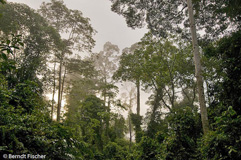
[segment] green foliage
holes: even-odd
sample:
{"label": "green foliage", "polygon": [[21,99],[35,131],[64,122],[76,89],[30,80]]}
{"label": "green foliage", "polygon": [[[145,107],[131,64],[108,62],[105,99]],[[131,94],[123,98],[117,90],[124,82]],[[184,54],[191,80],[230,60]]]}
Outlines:
{"label": "green foliage", "polygon": [[110,122],[111,122],[109,130],[110,133],[109,134],[111,141],[119,140],[125,138],[125,134],[127,130],[126,123],[125,125],[125,120],[123,116],[119,114],[111,114],[110,118],[111,118]]}
{"label": "green foliage", "polygon": [[79,109],[81,105],[81,104],[88,96],[93,95],[98,91],[98,87],[96,84],[98,83],[97,72],[94,68],[92,61],[91,61],[87,59],[82,60],[80,59],[69,59],[65,65],[65,66],[69,72],[68,75],[68,80],[66,80],[68,85],[68,94],[65,96],[67,105],[66,106],[68,110],[69,111],[65,114],[66,118],[66,121],[67,125],[72,127],[78,123],[75,122],[78,122],[80,113]]}
{"label": "green foliage", "polygon": [[[0,145],[0,155],[8,153],[15,154],[39,154],[46,155],[48,159],[73,159],[74,156],[77,159],[91,159],[92,153],[89,149],[87,144],[83,142],[76,137],[74,137],[70,128],[58,123],[51,121],[49,115],[47,107],[49,106],[41,95],[38,85],[35,82],[28,80],[23,83],[15,82],[14,84],[7,81],[8,76],[6,73],[16,76],[16,68],[14,59],[11,59],[14,65],[10,66],[4,65],[12,53],[12,48],[18,49],[17,44],[21,43],[20,36],[13,37],[13,40],[7,40],[0,43],[2,55],[7,54],[7,56],[0,57],[0,66],[4,66],[5,72],[0,72]],[[8,84],[12,84],[11,88]]]}
{"label": "green foliage", "polygon": [[126,158],[127,152],[123,150],[123,148],[119,145],[114,142],[109,142],[105,147],[103,151],[106,160],[122,160]]}
{"label": "green foliage", "polygon": [[217,160],[215,159],[225,160],[236,159],[240,159],[241,157],[241,150],[240,152],[241,144],[241,138],[240,140],[241,134],[240,130],[241,116],[236,114],[238,113],[231,107],[229,107],[228,110],[224,111],[221,116],[215,118],[215,124],[213,124],[217,126],[215,131],[212,131],[208,134],[202,138],[202,142],[201,145],[200,150],[204,159]]}
{"label": "green foliage", "polygon": [[[81,139],[90,144],[91,148],[92,149],[97,151],[98,152],[94,155],[100,158],[99,159],[103,158],[103,155],[101,155],[104,146],[111,141],[116,142],[121,146],[125,148],[127,146],[120,143],[123,138],[126,131],[125,121],[123,117],[123,116],[109,112],[107,112],[107,108],[102,100],[93,95],[92,95],[85,97],[87,98],[82,101],[84,102],[79,103],[79,107],[77,107],[75,113],[71,113],[71,116],[76,116],[75,119],[70,119],[70,114],[66,115],[68,119],[66,121],[67,125],[68,125],[75,128],[76,130],[74,132],[76,136],[81,136]],[[109,122],[109,126],[106,125],[108,120]],[[108,130],[108,135],[106,135],[106,130]],[[78,123],[79,124],[74,124],[74,123]]]}
{"label": "green foliage", "polygon": [[102,131],[104,121],[106,118],[106,109],[102,100],[93,95],[92,95],[88,97],[81,103],[81,106],[78,114],[81,123],[80,126],[82,133],[82,137],[84,141],[89,143],[94,144],[91,146],[99,151],[102,151],[103,149],[103,135],[102,137],[103,129]]}
{"label": "green foliage", "polygon": [[241,77],[240,54],[241,43],[240,35],[240,31],[233,33],[229,36],[224,37],[212,44],[205,48],[205,56],[219,63],[214,68],[214,73],[212,78],[214,79],[209,87],[209,94],[212,99],[211,104],[209,108],[209,116],[212,121],[212,126],[214,130],[207,135],[203,137],[200,143],[200,150],[203,156],[203,159],[240,159],[241,152],[240,151],[240,134],[241,134],[239,125],[240,123],[240,107],[241,101],[240,97],[241,93],[240,82]]}
{"label": "green foliage", "polygon": [[219,65],[215,68],[216,74],[215,72],[216,77],[212,77],[220,80],[214,82],[213,84],[209,86],[210,90],[209,94],[212,100],[210,111],[211,118],[214,119],[215,116],[220,116],[222,112],[226,110],[226,106],[232,106],[239,116],[241,113],[241,107],[240,109],[241,101],[240,97],[241,93],[241,87],[240,83],[241,75],[241,44],[241,32],[239,31],[227,37],[225,37],[216,42],[205,49],[205,57],[211,58],[215,61],[219,62]]}
{"label": "green foliage", "polygon": [[[2,5],[6,3],[6,1],[4,0],[0,0],[0,5]],[[0,19],[2,16],[2,12],[0,12]]]}
{"label": "green foliage", "polygon": [[8,76],[11,72],[11,70],[16,69],[16,62],[10,58],[8,58],[14,55],[13,51],[16,49],[19,49],[19,46],[23,46],[23,44],[22,40],[21,35],[16,35],[16,36],[12,34],[11,37],[11,39],[2,40],[0,43],[0,62],[1,60],[0,67],[0,71],[3,75]]}
{"label": "green foliage", "polygon": [[9,103],[10,105],[18,107],[19,106],[23,106],[21,107],[25,110],[22,112],[26,112],[30,114],[31,114],[32,111],[40,105],[41,105],[41,101],[42,97],[38,96],[40,95],[40,91],[36,83],[30,81],[26,81],[23,83],[18,83],[12,91],[12,95],[11,96],[12,98]]}
{"label": "green foliage", "polygon": [[200,114],[196,111],[198,110],[193,109],[190,107],[181,107],[183,108],[178,108],[174,109],[171,113],[168,114],[166,118],[169,124],[169,130],[176,132],[177,135],[186,135],[195,139],[196,139],[201,136],[200,135],[201,130],[200,129]]}
{"label": "green foliage", "polygon": [[[22,42],[17,42],[21,45],[16,45],[17,48],[12,48],[12,54],[10,59],[15,60],[17,69],[18,69],[15,75],[14,80],[10,80],[9,83],[17,83],[16,81],[24,82],[26,80],[30,80],[34,81],[39,84],[40,88],[41,86],[46,83],[46,78],[48,74],[48,70],[47,59],[50,55],[50,51],[56,49],[60,42],[60,35],[48,24],[46,20],[42,17],[34,10],[27,6],[28,5],[13,3],[8,3],[3,6],[0,6],[0,12],[4,13],[2,17],[0,22],[1,38],[5,39],[6,37],[10,37],[12,33],[22,34]],[[25,47],[18,50],[23,42]],[[15,43],[15,40],[11,40],[11,43]]]}
{"label": "green foliage", "polygon": [[7,2],[4,0],[0,0],[0,3],[5,4]]}
{"label": "green foliage", "polygon": [[[140,46],[135,53],[141,61],[141,65],[142,74],[139,76],[142,82],[146,89],[149,88],[154,92],[149,98],[148,104],[151,106],[150,110],[146,113],[147,130],[148,136],[153,138],[159,129],[165,129],[161,118],[163,115],[161,110],[166,109],[170,112],[174,109],[178,107],[189,106],[194,108],[194,103],[196,99],[196,86],[194,80],[194,68],[191,56],[191,52],[190,45],[185,43],[179,38],[171,35],[166,39],[160,38],[153,36],[150,32],[144,36],[139,44]],[[180,89],[183,96],[181,101],[176,100],[178,96],[177,92]]]}
{"label": "green foliage", "polygon": [[142,121],[142,116],[140,116],[137,114],[131,113],[130,117],[133,124],[136,136],[136,142],[140,142],[142,135],[143,134],[141,129]]}
{"label": "green foliage", "polygon": [[162,153],[160,156],[165,159],[185,160],[186,159],[197,159],[197,141],[199,137],[200,139],[201,128],[200,115],[194,110],[193,110],[189,107],[183,107],[185,108],[176,109],[167,116],[168,124],[169,122],[169,127],[168,136],[166,136],[162,144]]}
{"label": "green foliage", "polygon": [[[46,155],[50,159],[71,159],[71,156],[82,157],[84,154],[77,151],[84,149],[86,145],[85,144],[81,145],[82,141],[77,141],[72,135],[71,130],[61,124],[51,122],[46,109],[46,104],[41,97],[36,94],[33,83],[29,82],[22,84],[21,83],[16,86],[16,89],[8,90],[6,86],[7,82],[1,77],[1,85],[0,98],[1,102],[0,109],[0,135],[1,139],[0,143],[1,149],[1,154],[5,153],[20,154],[28,153],[31,154],[41,154]],[[16,104],[12,102],[18,102]]]}
{"label": "green foliage", "polygon": [[139,58],[137,54],[134,54],[135,50],[138,48],[138,44],[135,44],[130,47],[131,48],[126,48],[124,49],[122,54],[120,58],[120,65],[118,69],[114,74],[113,77],[115,80],[130,81],[136,83],[136,81],[140,78],[141,74],[141,61],[140,56]]}
{"label": "green foliage", "polygon": [[[62,0],[51,0],[51,3],[43,3],[40,10],[41,17],[37,12],[25,5],[12,3],[0,5],[1,20],[0,25],[1,38],[0,45],[0,154],[44,154],[49,159],[67,160],[74,159],[120,160],[125,159],[141,160],[146,159],[180,160],[195,159],[227,160],[232,159],[241,159],[241,133],[240,129],[241,117],[240,100],[241,90],[240,79],[241,31],[234,33],[215,42],[204,48],[203,61],[205,65],[204,70],[208,72],[204,76],[208,86],[209,110],[213,131],[202,137],[200,114],[195,105],[196,95],[196,85],[194,79],[194,72],[190,45],[179,38],[166,34],[170,31],[181,33],[179,26],[169,24],[183,24],[187,26],[185,1],[153,1],[149,3],[142,1],[113,0],[113,10],[124,15],[131,27],[141,27],[145,20],[152,32],[145,35],[141,42],[123,50],[118,71],[116,72],[119,49],[108,41],[101,52],[92,56],[90,60],[84,60],[67,57],[67,53],[71,54],[73,50],[85,50],[90,51],[94,43],[92,36],[95,32],[91,26],[88,18],[84,18],[80,11],[68,9]],[[151,107],[145,118],[137,114],[130,114],[136,137],[135,142],[129,143],[125,136],[127,130],[125,118],[119,114],[112,112],[111,107],[122,106],[116,98],[118,90],[111,78],[134,82],[139,90],[141,85],[153,92],[148,102]],[[207,30],[207,37],[225,31],[231,22],[235,25],[231,30],[237,30],[240,25],[239,2],[235,0],[231,2],[220,1],[207,2],[197,0],[193,1],[196,21],[200,28]],[[63,65],[68,74],[66,81],[69,87],[67,99],[68,107],[68,112],[62,122],[55,122],[50,119],[49,112],[50,106],[41,94],[43,88],[39,76],[48,77],[47,60],[53,57]],[[58,32],[68,32],[71,37],[67,40],[62,40]],[[146,128],[142,128],[143,119],[147,122]],[[166,38],[154,37],[153,33]],[[130,108],[133,98],[130,93]],[[14,35],[10,33],[19,33],[24,35]],[[185,8],[180,13],[180,6]],[[178,99],[180,92],[183,99]],[[46,83],[50,84],[52,82],[46,79]],[[167,109],[167,112],[163,113],[163,108]],[[215,20],[219,20],[215,26]],[[158,19],[155,15],[159,15]]]}
{"label": "green foliage", "polygon": [[[66,52],[69,48],[70,45],[72,50],[83,51],[90,51],[93,47],[95,42],[92,37],[95,32],[95,31],[89,23],[90,19],[88,18],[83,17],[83,15],[81,11],[77,10],[73,10],[66,7],[63,0],[51,0],[51,2],[47,3],[43,2],[38,11],[40,12],[40,13],[48,22],[53,27],[60,33],[64,33],[69,35],[69,38],[63,41],[66,42],[62,46],[62,52]],[[64,58],[63,55],[58,55],[61,56],[57,58]],[[68,47],[64,47],[64,45],[67,46]],[[66,53],[62,53],[60,54],[64,54]]]}
{"label": "green foliage", "polygon": [[189,107],[181,107],[183,108],[174,109],[173,112],[169,113],[163,122],[168,124],[168,129],[160,130],[156,133],[154,137],[151,138],[148,133],[146,136],[142,136],[141,141],[135,146],[132,155],[131,153],[133,159],[164,159],[168,160],[168,159],[172,160],[172,159],[176,160],[197,159],[199,155],[197,150],[198,148],[198,140],[201,136],[201,126],[200,115],[196,111]]}
{"label": "green foliage", "polygon": [[[118,14],[122,15],[126,20],[127,25],[132,28],[142,28],[146,25],[151,32],[158,37],[162,37],[166,38],[169,32],[170,33],[182,35],[182,37],[186,39],[190,39],[186,29],[189,27],[188,11],[187,2],[180,0],[159,0],[148,2],[141,0],[109,0],[113,3],[111,9]],[[202,0],[193,0],[193,5],[197,30],[201,30],[205,29],[206,34],[204,40],[216,38],[222,33],[230,29],[233,31],[240,28],[240,1],[238,0],[227,1],[223,0],[204,1]],[[184,24],[184,29],[180,28]],[[230,20],[232,23],[231,25]]]}
{"label": "green foliage", "polygon": [[241,115],[241,107],[240,109],[241,101],[240,97],[241,95],[241,31],[234,33],[229,37],[226,37],[220,40],[217,45],[217,53],[220,57],[222,60],[221,64],[222,70],[225,74],[223,83],[221,85],[223,88],[222,92],[221,90],[220,98],[226,106],[233,106],[233,109],[239,114],[237,115]]}
{"label": "green foliage", "polygon": [[138,152],[134,153],[135,157],[135,159],[142,160],[147,160],[149,159],[158,160],[158,154],[160,154],[160,144],[154,139],[149,138],[145,136],[143,137],[142,137],[140,142],[138,143],[137,147],[137,151]]}

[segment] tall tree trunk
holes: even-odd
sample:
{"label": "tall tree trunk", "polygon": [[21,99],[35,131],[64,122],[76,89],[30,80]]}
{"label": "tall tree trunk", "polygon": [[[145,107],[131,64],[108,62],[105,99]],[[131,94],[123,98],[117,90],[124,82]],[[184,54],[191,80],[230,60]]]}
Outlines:
{"label": "tall tree trunk", "polygon": [[56,74],[55,76],[56,70],[56,58],[53,60],[55,61],[54,64],[54,78],[53,87],[52,100],[52,105],[51,114],[51,118],[53,121],[54,107],[54,101],[55,91],[56,83],[55,85],[56,76],[55,78]]}
{"label": "tall tree trunk", "polygon": [[61,83],[62,69],[62,60],[63,62],[62,57],[60,61],[59,76],[59,83],[58,96],[58,100],[57,115],[57,119],[58,123],[60,120],[61,106],[61,92],[62,86],[61,88],[62,83]]}
{"label": "tall tree trunk", "polygon": [[62,103],[63,93],[64,87],[66,74],[67,70],[65,66],[64,70],[64,74],[62,82],[61,91],[61,101]]}
{"label": "tall tree trunk", "polygon": [[128,115],[129,129],[130,136],[129,141],[129,151],[131,151],[132,141],[132,127],[131,120],[131,116],[130,116],[132,112],[132,108],[131,110],[132,106],[132,98],[130,93],[130,97],[129,95],[130,98],[129,103],[129,111]]}
{"label": "tall tree trunk", "polygon": [[138,79],[136,83],[137,91],[137,115],[140,116],[140,82]]}
{"label": "tall tree trunk", "polygon": [[192,41],[194,53],[194,58],[195,68],[197,83],[199,97],[199,101],[201,114],[202,126],[204,134],[208,134],[207,133],[209,130],[209,125],[207,113],[207,109],[205,103],[204,89],[203,84],[203,80],[202,76],[200,56],[198,43],[197,40],[196,28],[194,19],[192,3],[192,0],[187,0],[188,9],[189,15],[190,26],[192,37]]}
{"label": "tall tree trunk", "polygon": [[131,126],[132,128],[131,123],[131,117],[130,116],[131,112],[129,111],[128,119],[129,125],[129,131],[130,135],[129,142],[129,150],[131,150],[132,140],[132,130]]}
{"label": "tall tree trunk", "polygon": [[108,101],[107,110],[108,115],[109,115],[106,120],[106,136],[109,141],[109,133],[110,119],[110,104],[111,106],[110,101],[110,97],[108,97]]}
{"label": "tall tree trunk", "polygon": [[104,80],[104,88],[103,92],[104,100],[104,104],[107,108],[107,112],[109,115],[106,119],[106,123],[105,134],[107,138],[108,140],[109,138],[109,131],[110,117],[109,118],[110,114],[110,97],[108,97],[108,103],[107,100],[107,87],[106,89],[107,85],[107,79],[105,75]]}
{"label": "tall tree trunk", "polygon": [[104,81],[104,92],[103,90],[104,94],[103,92],[104,98],[104,104],[106,107],[106,99],[107,99],[106,95],[108,94],[106,94],[107,90],[106,92],[107,80],[105,76]]}
{"label": "tall tree trunk", "polygon": [[137,115],[138,121],[134,123],[137,123],[133,125],[135,125],[135,139],[137,143],[140,142],[141,138],[141,133],[140,135],[141,131],[141,123],[140,108],[140,83],[139,78],[136,82],[137,92]]}

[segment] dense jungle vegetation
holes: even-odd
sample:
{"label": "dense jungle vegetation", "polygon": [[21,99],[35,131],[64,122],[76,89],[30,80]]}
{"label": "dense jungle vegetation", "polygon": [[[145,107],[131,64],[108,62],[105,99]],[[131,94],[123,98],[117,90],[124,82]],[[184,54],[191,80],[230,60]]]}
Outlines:
{"label": "dense jungle vegetation", "polygon": [[[81,159],[86,160],[197,160],[236,160],[241,159],[241,32],[241,2],[237,0],[230,1],[218,0],[193,0],[193,8],[197,31],[198,48],[200,52],[205,103],[208,118],[205,123],[200,111],[200,92],[195,74],[195,62],[193,58],[193,41],[190,30],[187,1],[175,0],[158,0],[149,2],[141,0],[112,0],[112,11],[124,16],[129,27],[138,28],[147,25],[149,31],[139,42],[120,51],[117,45],[107,42],[99,53],[91,53],[96,41],[92,38],[96,31],[92,27],[89,19],[84,17],[81,11],[68,9],[62,0],[52,0],[48,3],[43,3],[37,11],[24,4],[10,3],[0,0],[0,152],[1,160],[4,154],[23,155],[21,154],[46,155],[45,159],[56,160]],[[150,92],[150,97],[146,103],[149,107],[148,111],[145,116],[140,116],[141,104],[141,90]],[[119,89],[117,83],[132,83],[127,93],[119,96]],[[90,54],[83,59],[79,55],[84,52]],[[120,113],[125,110],[128,114],[126,118]]]}

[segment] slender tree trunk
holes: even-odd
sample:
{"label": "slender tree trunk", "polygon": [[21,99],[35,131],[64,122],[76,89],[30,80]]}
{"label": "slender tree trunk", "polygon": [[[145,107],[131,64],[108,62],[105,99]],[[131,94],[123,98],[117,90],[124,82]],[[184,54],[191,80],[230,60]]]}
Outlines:
{"label": "slender tree trunk", "polygon": [[137,91],[137,115],[140,116],[140,82],[138,79],[136,83]]}
{"label": "slender tree trunk", "polygon": [[131,112],[129,111],[128,119],[129,125],[129,131],[130,135],[129,142],[129,150],[131,150],[132,140],[132,131],[131,126],[132,128],[131,124],[131,120],[130,116]]}
{"label": "slender tree trunk", "polygon": [[[107,108],[107,113],[110,113],[110,96],[107,103],[107,88],[106,90],[107,83],[107,79],[105,75],[104,80],[104,88],[103,92],[104,100],[104,104]],[[105,134],[107,138],[108,140],[109,138],[109,125],[110,117],[107,117],[106,122]]]}
{"label": "slender tree trunk", "polygon": [[55,93],[55,89],[56,85],[55,87],[56,83],[55,85],[56,76],[55,78],[56,74],[55,76],[56,70],[56,58],[53,60],[55,61],[54,64],[54,77],[53,88],[52,101],[52,105],[51,114],[51,118],[53,121],[54,107],[54,99]]}
{"label": "slender tree trunk", "polygon": [[60,61],[59,76],[59,83],[58,96],[58,100],[57,115],[57,119],[58,123],[60,120],[61,106],[61,87],[62,89],[61,85],[62,83],[61,82],[62,68],[62,58]]}
{"label": "slender tree trunk", "polygon": [[140,142],[141,138],[141,134],[140,136],[141,130],[141,123],[140,108],[140,83],[139,78],[136,83],[137,91],[137,113],[138,121],[134,123],[138,123],[133,125],[135,125],[135,139],[137,143]]}
{"label": "slender tree trunk", "polygon": [[[106,123],[106,136],[108,140],[109,138],[109,131],[110,121],[110,117],[108,116]],[[110,116],[110,96],[108,99],[107,111]]]}
{"label": "slender tree trunk", "polygon": [[129,95],[130,98],[129,103],[129,112],[128,116],[129,128],[130,137],[129,142],[129,151],[131,151],[132,141],[132,129],[131,120],[131,116],[130,116],[132,112],[132,108],[131,110],[132,106],[132,98],[130,93],[130,97]]}
{"label": "slender tree trunk", "polygon": [[104,104],[106,107],[106,90],[107,80],[105,76],[104,83],[104,92],[103,90],[104,94],[103,92],[104,98]]}
{"label": "slender tree trunk", "polygon": [[62,82],[61,91],[61,101],[62,103],[63,94],[64,86],[66,74],[67,71],[65,66],[64,70],[64,74]]}
{"label": "slender tree trunk", "polygon": [[199,50],[199,46],[198,46],[196,30],[194,19],[192,3],[192,0],[187,0],[188,9],[189,15],[190,27],[192,36],[192,40],[194,53],[194,58],[195,68],[197,83],[199,98],[200,109],[201,115],[202,125],[204,134],[208,134],[207,133],[209,130],[209,125],[207,113],[207,109],[205,103],[204,89],[203,84],[203,80],[201,70],[201,63]]}
{"label": "slender tree trunk", "polygon": [[172,81],[172,100],[171,98],[172,102],[171,100],[172,110],[175,106],[174,107],[175,102],[174,104],[175,100],[175,88],[173,80]]}
{"label": "slender tree trunk", "polygon": [[194,102],[196,98],[196,82],[193,87],[193,95],[192,104],[194,107]]}

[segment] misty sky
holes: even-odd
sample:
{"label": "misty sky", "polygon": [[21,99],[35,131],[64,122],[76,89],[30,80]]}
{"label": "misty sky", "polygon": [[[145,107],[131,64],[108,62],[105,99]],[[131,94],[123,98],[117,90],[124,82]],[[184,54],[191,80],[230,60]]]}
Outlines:
{"label": "misty sky", "polygon": [[[69,8],[78,10],[82,11],[84,17],[90,18],[90,22],[92,26],[98,33],[93,37],[96,41],[96,45],[92,52],[98,52],[102,50],[105,42],[109,41],[113,44],[118,45],[120,50],[124,49],[125,47],[129,47],[133,44],[139,41],[144,35],[147,31],[147,29],[137,29],[133,30],[133,29],[127,27],[125,20],[123,17],[111,11],[111,2],[108,0],[64,0],[65,5]],[[15,2],[27,4],[30,8],[38,9],[42,2],[50,2],[50,0],[6,0],[9,2]],[[148,107],[145,104],[146,101],[149,95],[142,92],[141,95],[141,115],[144,115]],[[133,107],[133,111],[136,112],[136,107]]]}
{"label": "misty sky", "polygon": [[[105,42],[109,41],[114,44],[118,45],[121,50],[126,47],[130,47],[134,43],[139,41],[147,31],[146,29],[138,29],[134,30],[130,28],[128,28],[123,17],[111,11],[111,2],[108,0],[64,0],[64,2],[68,8],[72,9],[76,9],[81,11],[83,12],[83,16],[86,17],[90,18],[92,26],[98,33],[93,37],[96,41],[96,45],[94,49],[93,50],[94,52],[98,52],[102,49]],[[32,8],[37,9],[38,9],[42,2],[50,2],[50,0],[6,0],[9,2],[15,2],[22,3],[26,4]]]}

